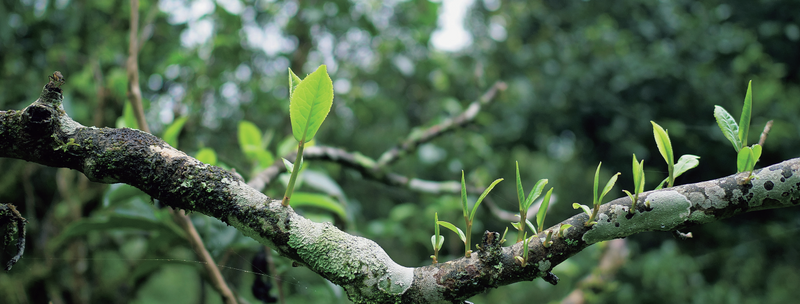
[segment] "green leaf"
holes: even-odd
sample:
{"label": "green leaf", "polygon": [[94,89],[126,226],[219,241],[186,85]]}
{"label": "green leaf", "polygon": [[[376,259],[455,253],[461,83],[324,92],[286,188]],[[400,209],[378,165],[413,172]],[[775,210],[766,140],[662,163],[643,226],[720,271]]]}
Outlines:
{"label": "green leaf", "polygon": [[439,220],[438,219],[438,213],[435,213],[435,220],[434,224],[435,228],[435,235],[440,235],[439,225],[437,224]]}
{"label": "green leaf", "polygon": [[256,168],[257,171],[261,171],[272,165],[274,162],[274,157],[272,153],[266,150],[262,149],[256,151],[253,154],[258,163],[258,165]]}
{"label": "green leaf", "polygon": [[762,146],[759,145],[759,144],[755,144],[750,148],[752,148],[754,156],[754,162],[758,162],[760,158],[762,150]]}
{"label": "green leaf", "polygon": [[714,113],[717,123],[723,134],[731,143],[733,145],[736,152],[739,152],[743,145],[739,138],[739,126],[730,114],[723,108],[721,106],[715,105]]}
{"label": "green leaf", "polygon": [[525,209],[524,204],[525,198],[524,194],[524,190],[522,186],[518,162],[516,162],[516,188],[520,210],[521,211]]}
{"label": "green leaf", "polygon": [[441,249],[441,247],[444,241],[444,236],[438,235],[438,243],[437,241],[437,237],[436,235],[432,235],[431,238],[431,243],[435,251]]}
{"label": "green leaf", "polygon": [[466,244],[466,237],[462,230],[450,223],[445,221],[438,221],[437,223],[442,226],[449,229],[454,232],[458,234],[460,239]]}
{"label": "green leaf", "polygon": [[680,157],[677,164],[675,166],[675,171],[674,176],[676,178],[685,172],[689,170],[698,166],[700,157],[695,155],[685,154]]}
{"label": "green leaf", "polygon": [[288,68],[289,74],[289,95],[290,99],[296,88],[301,82],[302,80],[290,69],[292,68]]}
{"label": "green leaf", "polygon": [[217,163],[217,156],[215,152],[212,148],[211,148],[206,147],[201,149],[196,153],[195,158],[200,161],[206,164],[212,165],[216,165]]}
{"label": "green leaf", "polygon": [[739,173],[749,171],[751,171],[755,164],[755,159],[752,147],[742,147],[737,156],[737,170]]}
{"label": "green leaf", "polygon": [[559,231],[560,235],[564,235],[562,234],[569,228],[573,226],[570,224],[561,224],[559,228]]}
{"label": "green leaf", "polygon": [[297,141],[307,142],[312,140],[329,112],[332,105],[334,95],[332,82],[327,73],[325,65],[321,65],[316,71],[308,75],[296,88],[290,99],[290,116],[292,125],[293,135]]}
{"label": "green leaf", "polygon": [[333,213],[343,219],[347,220],[347,215],[343,206],[336,200],[327,195],[313,193],[295,192],[292,196],[291,201],[291,205],[295,208],[304,206],[317,207]]}
{"label": "green leaf", "polygon": [[632,165],[633,163],[633,171],[634,189],[634,193],[642,193],[644,189],[645,179],[643,168],[643,164],[644,160],[641,160],[641,162],[637,162],[635,154],[633,154]]}
{"label": "green leaf", "polygon": [[599,196],[598,197],[599,183],[599,174],[602,163],[601,161],[598,165],[594,178],[593,197],[593,205],[597,205]]}
{"label": "green leaf", "polygon": [[503,178],[498,178],[500,179],[496,179],[487,189],[486,188],[474,205],[469,218],[470,222],[473,220],[479,205],[480,205],[482,201],[495,186],[500,182],[504,180]]}
{"label": "green leaf", "polygon": [[512,224],[511,222],[512,226],[518,230],[521,230],[520,222],[512,222]]}
{"label": "green leaf", "polygon": [[605,186],[599,198],[598,203],[599,204],[601,204],[604,197],[614,186],[618,178],[618,177],[621,173],[618,172],[611,177]]}
{"label": "green leaf", "polygon": [[739,121],[739,127],[738,138],[742,146],[747,145],[747,139],[748,135],[752,109],[752,97],[751,88],[752,80],[748,82],[748,86],[740,120]]}
{"label": "green leaf", "polygon": [[581,204],[577,203],[573,203],[572,205],[573,209],[582,209],[587,215],[591,216],[592,212],[590,208],[588,206]]}
{"label": "green leaf", "polygon": [[670,140],[667,132],[659,125],[655,122],[651,121],[653,128],[655,140],[659,151],[669,166],[672,167],[674,164],[674,158]]}
{"label": "green leaf", "polygon": [[467,213],[468,207],[466,190],[465,183],[464,175],[464,171],[462,169],[461,184],[461,199],[463,215],[466,220],[467,216]]}
{"label": "green leaf", "polygon": [[537,232],[541,232],[541,229],[543,229],[545,217],[549,204],[553,188],[549,189],[545,196],[539,209],[536,216],[537,224],[540,230]]}
{"label": "green leaf", "polygon": [[293,171],[293,165],[290,161],[285,158],[282,158],[284,164],[286,169],[287,169],[287,172],[292,173]]}
{"label": "green leaf", "polygon": [[188,116],[183,116],[173,121],[165,130],[162,136],[163,140],[168,144],[173,147],[177,149],[178,147],[178,137],[185,123],[188,119]]}
{"label": "green leaf", "polygon": [[525,222],[528,228],[534,233],[536,233],[536,231],[537,231],[532,222],[529,221],[531,220],[526,219]]}
{"label": "green leaf", "polygon": [[264,149],[262,141],[262,134],[258,127],[251,122],[245,120],[239,121],[237,134],[240,147],[249,161],[258,161],[258,151],[263,151]]}
{"label": "green leaf", "polygon": [[523,210],[527,210],[532,204],[541,194],[544,188],[548,182],[548,179],[540,179],[534,186],[525,201]]}

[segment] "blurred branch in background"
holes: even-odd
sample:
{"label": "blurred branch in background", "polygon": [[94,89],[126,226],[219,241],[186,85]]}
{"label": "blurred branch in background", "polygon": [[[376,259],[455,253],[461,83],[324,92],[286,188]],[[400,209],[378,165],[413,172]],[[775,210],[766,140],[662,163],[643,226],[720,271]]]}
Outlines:
{"label": "blurred branch in background", "polygon": [[602,255],[598,264],[587,277],[578,282],[574,290],[565,298],[560,302],[563,304],[580,304],[587,303],[587,293],[600,293],[606,290],[615,282],[614,278],[616,274],[628,260],[629,250],[625,239],[615,239],[596,245],[604,247]]}

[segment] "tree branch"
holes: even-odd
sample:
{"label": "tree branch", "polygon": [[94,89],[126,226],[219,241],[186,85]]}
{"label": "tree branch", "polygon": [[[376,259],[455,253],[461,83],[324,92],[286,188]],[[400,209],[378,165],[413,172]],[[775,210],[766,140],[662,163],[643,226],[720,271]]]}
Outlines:
{"label": "tree branch", "polygon": [[[61,89],[48,83],[37,101],[21,111],[0,111],[0,138],[5,144],[0,147],[0,157],[18,158],[50,166],[70,168],[84,173],[90,180],[105,183],[127,183],[171,206],[216,217],[299,264],[304,266],[345,289],[350,299],[357,303],[448,303],[461,300],[495,287],[542,277],[552,282],[552,268],[591,244],[647,231],[670,231],[722,219],[750,211],[794,206],[800,203],[800,159],[793,159],[755,171],[755,177],[745,184],[748,172],[709,181],[642,193],[634,214],[627,213],[632,203],[627,196],[600,206],[597,224],[590,227],[584,225],[590,216],[581,213],[561,222],[573,225],[560,236],[556,225],[535,236],[529,246],[527,267],[522,267],[514,257],[522,255],[522,242],[501,248],[498,232],[485,232],[481,247],[466,258],[415,268],[399,266],[374,241],[344,233],[329,223],[314,223],[251,187],[228,171],[202,163],[149,134],[137,130],[85,127],[68,117],[61,106]],[[551,246],[545,247],[540,240],[551,230],[554,235]]]}

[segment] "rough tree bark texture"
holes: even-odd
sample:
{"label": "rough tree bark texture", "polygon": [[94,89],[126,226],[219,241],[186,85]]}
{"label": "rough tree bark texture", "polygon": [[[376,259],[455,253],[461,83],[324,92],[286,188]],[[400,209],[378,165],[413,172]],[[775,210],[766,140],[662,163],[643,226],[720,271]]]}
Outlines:
{"label": "rough tree bark texture", "polygon": [[561,222],[573,225],[561,236],[554,236],[552,246],[544,247],[541,241],[549,230],[557,231],[559,225],[555,225],[533,239],[529,247],[527,267],[522,267],[514,256],[522,256],[522,242],[502,248],[498,233],[486,232],[480,247],[470,257],[422,267],[410,268],[398,265],[373,241],[346,233],[327,223],[314,223],[247,185],[233,174],[220,168],[204,164],[149,134],[137,130],[85,127],[72,120],[61,107],[62,91],[51,82],[43,90],[38,100],[23,110],[0,111],[0,157],[16,158],[55,167],[67,167],[84,173],[90,180],[103,183],[125,183],[136,187],[167,205],[216,217],[299,264],[309,268],[332,282],[345,288],[350,299],[358,303],[453,303],[498,286],[543,277],[554,284],[556,280],[549,270],[591,244],[646,231],[669,231],[722,219],[747,211],[794,206],[800,203],[800,159],[793,159],[758,170],[749,182],[744,173],[714,180],[643,193],[633,215],[627,213],[632,203],[627,196],[602,205],[596,226],[586,227],[587,215],[582,213]]}

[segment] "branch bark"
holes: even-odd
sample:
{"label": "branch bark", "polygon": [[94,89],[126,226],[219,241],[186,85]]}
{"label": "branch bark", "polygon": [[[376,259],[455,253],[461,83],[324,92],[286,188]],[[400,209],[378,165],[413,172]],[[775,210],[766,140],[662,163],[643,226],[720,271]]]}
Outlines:
{"label": "branch bark", "polygon": [[[588,215],[581,213],[561,222],[573,225],[560,236],[556,225],[535,236],[529,246],[527,267],[522,267],[515,257],[522,256],[522,242],[503,248],[498,233],[486,231],[480,248],[467,257],[427,266],[411,268],[398,265],[373,241],[345,233],[328,223],[314,223],[246,184],[232,173],[217,167],[204,164],[167,144],[156,137],[138,130],[85,127],[72,120],[63,110],[61,88],[47,84],[37,101],[21,111],[0,111],[0,140],[5,143],[0,149],[0,157],[17,158],[50,166],[70,168],[84,173],[90,180],[105,183],[127,183],[171,206],[216,217],[297,263],[308,268],[345,289],[350,299],[357,303],[453,303],[495,287],[542,277],[553,282],[552,268],[591,244],[647,231],[671,231],[722,219],[750,211],[794,206],[800,203],[800,159],[793,159],[758,170],[749,182],[745,182],[746,172],[709,181],[642,193],[633,216],[627,213],[632,204],[628,197],[619,198],[601,206],[597,224],[587,228]],[[553,243],[546,248],[541,241],[550,230],[554,232]]]}

